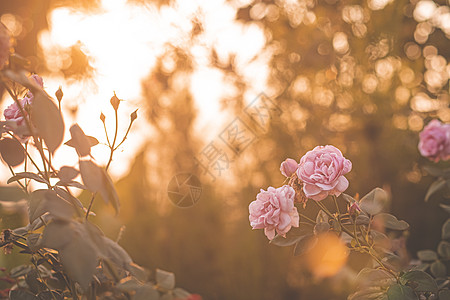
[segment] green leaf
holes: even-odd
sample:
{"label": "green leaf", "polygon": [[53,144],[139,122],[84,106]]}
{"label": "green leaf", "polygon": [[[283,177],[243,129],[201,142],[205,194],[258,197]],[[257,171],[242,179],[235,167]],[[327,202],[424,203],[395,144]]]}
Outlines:
{"label": "green leaf", "polygon": [[368,225],[370,222],[370,218],[367,216],[363,214],[361,214],[357,216],[355,221],[356,225]]}
{"label": "green leaf", "polygon": [[348,297],[348,300],[365,300],[369,299],[380,300],[388,300],[388,298],[385,291],[383,290],[379,287],[370,287],[363,289],[356,292],[352,294]]}
{"label": "green leaf", "polygon": [[439,291],[439,300],[450,300],[450,290],[446,289],[442,289],[444,290]]}
{"label": "green leaf", "polygon": [[19,165],[24,162],[25,158],[25,153],[22,146],[17,140],[9,138],[4,138],[0,140],[0,154],[4,162],[10,166],[14,167]]}
{"label": "green leaf", "polygon": [[61,114],[58,108],[49,96],[44,91],[39,89],[40,90],[33,90],[34,99],[31,105],[31,120],[36,129],[38,135],[43,138],[49,150],[53,153],[62,143],[64,135],[64,122]]}
{"label": "green leaf", "polygon": [[410,287],[399,284],[395,284],[391,286],[390,286],[387,292],[388,298],[390,300],[417,300],[418,298]]}
{"label": "green leaf", "polygon": [[109,176],[104,169],[99,167],[93,162],[89,160],[80,160],[79,162],[81,175],[84,184],[90,191],[95,192],[99,192],[106,203],[110,202],[118,213],[120,205],[119,200],[117,193]]}
{"label": "green leaf", "polygon": [[308,252],[309,251],[316,245],[317,241],[317,237],[311,234],[307,234],[309,235],[302,236],[300,240],[297,243],[294,249],[294,256],[297,256]]}
{"label": "green leaf", "polygon": [[392,243],[390,238],[383,233],[375,230],[371,230],[370,232],[371,238],[372,236],[373,242],[375,247],[385,249],[389,249],[392,247]]}
{"label": "green leaf", "polygon": [[433,276],[437,278],[441,278],[445,277],[447,273],[447,269],[446,267],[441,261],[437,260],[438,261],[433,262],[430,267],[430,270]]}
{"label": "green leaf", "polygon": [[41,300],[63,300],[64,298],[59,292],[55,291],[50,291],[46,290],[48,291],[43,291],[38,294],[38,298]]}
{"label": "green leaf", "polygon": [[139,280],[144,282],[148,280],[149,275],[149,271],[148,271],[142,267],[132,262],[130,264],[126,266],[126,270],[130,272],[131,276],[132,275]]}
{"label": "green leaf", "polygon": [[313,230],[314,234],[317,235],[323,233],[328,232],[330,228],[330,224],[326,222],[319,222],[321,223],[316,223]]}
{"label": "green leaf", "polygon": [[423,169],[429,174],[435,177],[439,177],[443,175],[444,171],[440,168],[432,165],[428,165],[423,167]]}
{"label": "green leaf", "polygon": [[70,219],[74,212],[74,207],[68,202],[62,198],[58,196],[55,191],[42,189],[34,191],[31,195],[29,207],[29,220],[31,224],[38,218],[47,212],[48,212],[53,216],[57,218],[64,219]]}
{"label": "green leaf", "polygon": [[445,179],[441,178],[438,178],[437,180],[432,183],[428,189],[425,198],[426,203],[430,198],[432,196],[441,190],[445,188],[446,184]]}
{"label": "green leaf", "polygon": [[413,268],[413,270],[426,271],[430,266],[430,264],[428,263],[422,263],[418,265]]}
{"label": "green leaf", "polygon": [[25,275],[33,269],[33,266],[29,265],[22,265],[15,267],[12,270],[11,268],[10,275],[8,275],[12,278],[17,278]]}
{"label": "green leaf", "polygon": [[428,274],[422,271],[414,270],[415,271],[411,271],[407,272],[400,277],[401,281],[406,284],[409,283],[413,283],[415,287],[414,290],[418,292],[436,292],[438,288],[436,283],[434,279]]}
{"label": "green leaf", "polygon": [[448,219],[447,219],[442,228],[442,239],[447,240],[445,239],[450,239],[450,218]]}
{"label": "green leaf", "polygon": [[160,300],[178,300],[176,299],[175,299],[173,295],[170,293],[169,293],[162,295],[160,298]]}
{"label": "green leaf", "polygon": [[343,193],[341,195],[342,197],[347,203],[352,204],[355,202],[359,202],[351,196],[347,194]]}
{"label": "green leaf", "polygon": [[375,188],[361,199],[359,203],[361,210],[370,215],[375,215],[381,212],[386,206],[389,202],[389,198],[387,192],[380,188]]}
{"label": "green leaf", "polygon": [[173,290],[173,294],[176,298],[185,299],[191,295],[190,293],[183,289],[179,288],[176,288]]}
{"label": "green leaf", "polygon": [[66,186],[75,187],[77,188],[86,190],[88,188],[82,184],[76,181],[59,181],[54,185],[61,186]]}
{"label": "green leaf", "polygon": [[316,218],[316,223],[327,223],[329,219],[329,217],[323,210],[319,210],[319,211]]}
{"label": "green leaf", "polygon": [[7,184],[9,184],[12,182],[20,180],[25,178],[32,179],[38,182],[44,183],[48,183],[48,181],[36,174],[29,172],[19,172],[21,173],[16,173],[15,176],[12,177],[8,179]]}
{"label": "green leaf", "polygon": [[9,299],[12,300],[39,300],[39,298],[33,294],[27,291],[23,290],[11,290],[9,294]]}
{"label": "green leaf", "polygon": [[375,222],[379,222],[379,224],[383,225],[385,228],[395,230],[405,230],[409,228],[409,224],[406,222],[402,220],[399,221],[396,217],[390,214],[386,213],[381,213],[377,215],[373,218],[374,223]]}
{"label": "green leaf", "polygon": [[61,167],[57,174],[61,181],[66,182],[72,181],[77,175],[78,177],[79,172],[78,170],[72,167],[68,166],[65,166]]}
{"label": "green leaf", "polygon": [[76,226],[75,222],[57,221],[53,221],[46,226],[42,234],[42,238],[39,242],[39,246],[58,250],[63,248],[70,243],[74,238],[75,233],[77,230],[79,234],[81,234],[80,229]]}
{"label": "green leaf", "polygon": [[38,242],[41,235],[40,233],[33,233],[29,235],[28,234],[26,241],[27,239],[27,244],[30,248],[31,250],[36,251],[39,249],[37,245]]}
{"label": "green leaf", "polygon": [[156,300],[160,299],[159,292],[152,286],[148,284],[145,285],[136,290],[136,294],[134,295],[133,300]]}
{"label": "green leaf", "polygon": [[449,259],[450,257],[450,243],[446,241],[441,241],[438,246],[437,250],[439,255],[445,259]]}
{"label": "green leaf", "polygon": [[356,282],[359,288],[366,288],[371,287],[382,288],[386,288],[392,284],[396,282],[396,280],[394,276],[388,272],[380,269],[364,268],[358,274],[356,278]]}
{"label": "green leaf", "polygon": [[417,255],[420,260],[425,261],[434,261],[438,259],[438,257],[435,251],[426,249],[428,250],[421,250],[417,252]]}
{"label": "green leaf", "polygon": [[144,285],[140,282],[134,278],[130,277],[123,278],[116,286],[119,290],[127,292],[137,291],[136,290]]}
{"label": "green leaf", "polygon": [[98,263],[99,253],[99,249],[94,243],[90,233],[88,231],[85,224],[80,223],[73,221],[68,222],[60,221],[53,221],[45,227],[40,244],[44,247],[58,250],[63,267],[71,279],[79,283],[83,290],[86,290],[91,282]]}
{"label": "green leaf", "polygon": [[286,237],[284,237],[280,235],[275,236],[275,238],[270,241],[270,243],[279,246],[291,246],[297,243],[301,238],[303,236],[311,232],[308,230],[295,230],[291,229],[286,235]]}
{"label": "green leaf", "polygon": [[110,259],[113,262],[118,266],[122,268],[126,269],[127,267],[132,261],[131,257],[128,254],[119,244],[106,237],[103,237],[103,241],[105,245],[105,251],[103,254],[106,258]]}
{"label": "green leaf", "polygon": [[67,245],[63,248],[59,250],[62,265],[67,272],[70,278],[80,284],[81,288],[85,291],[88,287],[93,278],[94,273],[98,264],[98,258],[97,250],[90,240],[85,238],[79,234],[75,234],[75,238]]}
{"label": "green leaf", "polygon": [[173,273],[169,272],[159,269],[157,269],[156,272],[156,283],[162,288],[167,290],[171,290],[175,288],[175,276]]}
{"label": "green leaf", "polygon": [[57,195],[66,200],[66,201],[75,205],[82,209],[84,208],[82,204],[79,199],[75,197],[70,194],[65,190],[61,188],[56,186],[54,189],[57,194]]}
{"label": "green leaf", "polygon": [[439,204],[440,207],[444,209],[444,211],[445,211],[450,214],[450,205],[443,204]]}
{"label": "green leaf", "polygon": [[17,235],[24,235],[28,233],[28,228],[27,226],[25,227],[20,227],[13,230],[13,233]]}
{"label": "green leaf", "polygon": [[8,69],[2,71],[5,76],[11,80],[16,82],[29,89],[40,89],[40,88],[36,83],[29,79],[24,70],[20,69],[18,70]]}
{"label": "green leaf", "polygon": [[79,156],[82,157],[90,155],[90,148],[98,144],[98,140],[96,138],[89,136],[85,135],[85,134],[78,124],[75,124],[71,126],[70,131],[72,139],[65,143],[67,145],[71,147],[75,148]]}

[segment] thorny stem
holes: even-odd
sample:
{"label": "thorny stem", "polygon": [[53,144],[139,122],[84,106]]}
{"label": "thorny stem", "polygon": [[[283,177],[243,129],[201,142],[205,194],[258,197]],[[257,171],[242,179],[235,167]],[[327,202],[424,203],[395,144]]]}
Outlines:
{"label": "thorny stem", "polygon": [[[330,217],[340,224],[341,229],[346,233],[357,241],[360,246],[360,242],[359,237],[355,234],[346,228],[335,215],[334,215],[326,208],[324,204],[320,203],[320,201],[312,201],[317,204],[316,205]],[[377,257],[376,253],[373,252],[373,248],[366,240],[362,240],[368,245],[366,246],[361,246],[361,249],[363,249],[379,264],[381,268],[387,271],[393,275],[397,278],[397,275],[390,268],[386,267],[382,261]]]}

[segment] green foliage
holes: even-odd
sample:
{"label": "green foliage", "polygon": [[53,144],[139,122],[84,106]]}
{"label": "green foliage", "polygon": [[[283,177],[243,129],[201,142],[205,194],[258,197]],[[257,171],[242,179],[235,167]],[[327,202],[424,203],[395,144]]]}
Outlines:
{"label": "green foliage", "polygon": [[379,188],[375,188],[361,199],[359,205],[361,209],[365,212],[370,215],[374,215],[378,214],[383,211],[386,207],[389,201],[388,195],[387,194],[383,189]]}
{"label": "green foliage", "polygon": [[400,284],[395,284],[391,286],[390,286],[387,292],[388,299],[391,300],[415,300],[418,298],[417,297],[413,291],[409,286],[405,286]]}
{"label": "green foliage", "polygon": [[[151,281],[146,270],[134,263],[128,253],[116,242],[105,236],[101,229],[88,220],[96,193],[100,194],[106,203],[111,203],[118,214],[119,210],[119,197],[107,170],[112,160],[113,154],[125,139],[136,116],[132,116],[128,130],[121,143],[116,144],[117,126],[113,143],[109,144],[110,150],[110,159],[106,168],[99,167],[92,159],[90,148],[98,144],[98,139],[87,136],[77,124],[70,128],[72,139],[65,144],[76,149],[79,158],[78,167],[64,166],[57,170],[51,163],[52,157],[61,144],[64,131],[64,124],[60,111],[46,93],[31,83],[23,73],[7,70],[4,75],[30,89],[34,97],[31,106],[31,118],[26,114],[26,125],[31,135],[16,137],[15,127],[2,129],[2,134],[9,133],[14,139],[0,138],[3,159],[10,168],[13,176],[6,183],[18,183],[27,199],[29,222],[26,226],[12,230],[4,229],[0,238],[2,247],[10,248],[14,245],[22,249],[21,253],[28,255],[32,263],[13,268],[8,275],[15,283],[9,293],[9,299],[77,299],[81,297],[89,299],[105,299],[111,295],[116,299],[173,299],[177,295],[185,298],[189,296],[188,292],[175,287],[175,277],[173,273],[157,269],[155,281]],[[73,196],[68,186],[91,191],[91,202],[87,210],[80,200]],[[20,144],[26,142],[31,137],[43,163],[38,165],[26,145]],[[37,170],[28,172],[26,163],[23,171],[16,173],[11,167],[21,165],[26,156]],[[47,186],[37,190],[30,185],[31,180]],[[18,95],[8,89],[12,98],[17,102]],[[83,185],[77,181],[77,175],[81,175]]]}

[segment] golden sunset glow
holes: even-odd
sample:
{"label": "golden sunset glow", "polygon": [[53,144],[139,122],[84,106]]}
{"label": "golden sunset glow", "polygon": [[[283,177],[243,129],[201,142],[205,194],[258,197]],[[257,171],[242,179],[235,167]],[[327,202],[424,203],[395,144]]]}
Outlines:
{"label": "golden sunset glow", "polygon": [[[46,53],[46,64],[51,73],[45,78],[45,88],[50,93],[61,85],[65,94],[63,106],[67,112],[74,107],[78,108],[77,121],[89,135],[104,138],[104,133],[99,119],[100,111],[112,113],[109,102],[114,90],[120,99],[124,99],[122,114],[121,130],[125,132],[130,112],[139,107],[139,116],[145,116],[145,111],[151,109],[142,105],[141,81],[150,74],[158,56],[162,55],[169,45],[185,48],[193,57],[195,69],[192,76],[181,80],[188,80],[199,114],[196,125],[197,131],[206,140],[217,134],[220,128],[230,117],[220,111],[220,99],[234,96],[233,87],[227,80],[223,72],[211,66],[207,53],[214,48],[223,62],[229,61],[231,55],[235,55],[239,73],[248,80],[249,88],[246,101],[251,101],[259,92],[266,89],[267,64],[271,54],[262,50],[266,41],[263,33],[257,26],[240,24],[233,19],[239,4],[231,5],[222,1],[177,1],[172,6],[159,8],[151,5],[131,4],[123,0],[103,0],[99,10],[94,13],[86,14],[66,7],[56,8],[48,14],[49,30],[41,32],[39,36],[40,45]],[[117,154],[116,159],[122,162],[111,166],[114,175],[124,174],[130,159],[151,134],[152,130],[143,117],[139,117],[136,123],[136,127],[130,135],[129,142],[135,150]],[[92,78],[77,81],[73,80],[65,80],[61,72],[72,64],[70,50],[77,45],[86,56],[93,71]],[[193,26],[191,21],[193,17],[201,19],[205,30],[193,40],[188,39]],[[94,156],[105,164],[109,153],[107,147],[96,147]],[[170,71],[176,62],[169,56],[164,62],[164,67]],[[109,128],[113,128],[112,117],[106,119]]]}

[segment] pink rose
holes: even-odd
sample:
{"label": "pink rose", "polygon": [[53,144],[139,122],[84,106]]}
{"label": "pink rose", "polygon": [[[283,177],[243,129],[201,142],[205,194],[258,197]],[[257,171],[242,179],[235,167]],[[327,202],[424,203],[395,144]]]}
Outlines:
{"label": "pink rose", "polygon": [[340,150],[333,146],[328,145],[326,146],[318,146],[308,152],[301,158],[297,172],[297,176],[303,183],[303,190],[307,198],[308,198],[318,201],[325,199],[328,195],[333,195],[338,196],[348,188],[349,182],[343,175],[349,172],[352,168],[352,164],[348,159],[344,158]]}
{"label": "pink rose", "polygon": [[418,147],[420,152],[422,156],[426,157],[435,162],[437,162],[440,160],[446,160],[450,158],[450,124],[443,124],[437,120],[433,120],[427,124],[419,135],[420,137],[420,141]]}
{"label": "pink rose", "polygon": [[253,229],[264,229],[265,234],[270,241],[275,237],[275,232],[284,236],[290,230],[292,226],[297,227],[299,226],[299,216],[297,209],[294,205],[295,192],[293,188],[287,185],[277,188],[269,187],[265,192],[262,188],[256,200],[249,204],[249,209],[250,215],[249,217],[250,223]]}
{"label": "pink rose", "polygon": [[[6,129],[14,132],[18,136],[23,139],[24,138],[31,135],[28,128],[23,116],[16,102],[15,102],[10,105],[4,110],[4,115],[6,122]],[[19,101],[25,113],[25,116],[29,117],[28,116],[29,105],[31,104],[32,98],[25,97]]]}
{"label": "pink rose", "polygon": [[295,173],[298,167],[298,164],[294,159],[288,158],[281,164],[280,169],[281,173],[286,177],[291,177],[291,175]]}
{"label": "pink rose", "polygon": [[3,68],[8,61],[10,53],[11,43],[11,39],[8,31],[4,25],[0,23],[0,70],[3,69]]}
{"label": "pink rose", "polygon": [[[19,107],[15,101],[4,110],[4,115],[6,122],[6,128],[14,132],[18,136],[23,139],[31,135],[28,128],[21,111]],[[34,98],[34,96],[29,90],[25,97],[19,100],[26,117],[28,117],[29,110]],[[43,87],[43,79],[35,74],[30,76],[30,80],[34,81],[38,86]]]}

